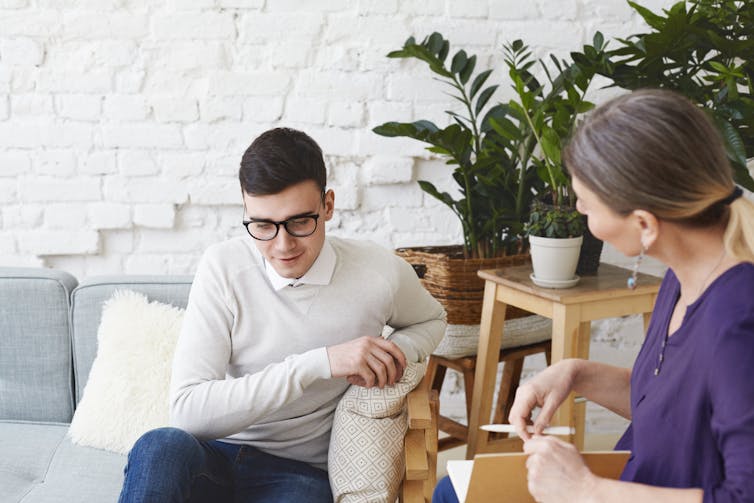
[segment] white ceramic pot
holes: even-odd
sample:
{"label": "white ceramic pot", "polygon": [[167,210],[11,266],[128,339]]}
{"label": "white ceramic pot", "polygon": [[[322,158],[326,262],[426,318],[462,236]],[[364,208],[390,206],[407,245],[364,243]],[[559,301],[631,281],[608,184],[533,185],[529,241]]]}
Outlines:
{"label": "white ceramic pot", "polygon": [[529,236],[533,271],[532,279],[537,285],[550,288],[567,288],[575,285],[579,279],[575,273],[578,262],[583,235],[576,238],[552,238]]}

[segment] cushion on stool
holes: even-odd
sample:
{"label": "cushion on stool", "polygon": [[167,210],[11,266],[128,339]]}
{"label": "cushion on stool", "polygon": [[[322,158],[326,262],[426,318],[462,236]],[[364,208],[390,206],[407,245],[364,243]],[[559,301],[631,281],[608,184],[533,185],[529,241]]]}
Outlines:
{"label": "cushion on stool", "polygon": [[[532,344],[550,339],[552,334],[552,321],[548,318],[537,315],[505,320],[501,349],[507,349]],[[445,335],[433,354],[447,358],[458,358],[477,354],[479,339],[480,325],[449,325],[446,329]]]}

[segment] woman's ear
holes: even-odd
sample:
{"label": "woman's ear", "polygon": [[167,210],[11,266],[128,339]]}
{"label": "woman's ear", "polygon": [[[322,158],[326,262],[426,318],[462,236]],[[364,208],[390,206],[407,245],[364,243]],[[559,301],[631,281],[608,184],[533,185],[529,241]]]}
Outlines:
{"label": "woman's ear", "polygon": [[650,249],[657,239],[659,234],[659,221],[655,215],[645,210],[634,210],[632,214],[638,226],[639,226],[641,243],[645,250]]}

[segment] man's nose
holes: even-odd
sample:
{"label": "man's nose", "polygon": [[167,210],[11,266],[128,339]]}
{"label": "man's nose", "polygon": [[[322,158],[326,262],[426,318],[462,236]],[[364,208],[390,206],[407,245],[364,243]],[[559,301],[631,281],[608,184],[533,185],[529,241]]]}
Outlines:
{"label": "man's nose", "polygon": [[289,234],[285,227],[281,225],[280,229],[277,236],[275,237],[274,242],[276,248],[283,250],[293,248],[295,244],[295,238]]}

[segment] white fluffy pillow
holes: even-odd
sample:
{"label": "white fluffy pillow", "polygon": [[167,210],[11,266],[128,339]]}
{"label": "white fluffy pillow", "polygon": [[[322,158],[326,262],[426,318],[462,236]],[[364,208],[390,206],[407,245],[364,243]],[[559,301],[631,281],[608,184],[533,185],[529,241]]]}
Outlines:
{"label": "white fluffy pillow", "polygon": [[69,431],[70,438],[77,444],[126,454],[138,438],[148,430],[168,424],[168,392],[174,351],[185,310],[157,302],[149,302],[145,295],[129,290],[118,291],[104,304],[98,334],[98,348],[82,398],[75,412]]}

